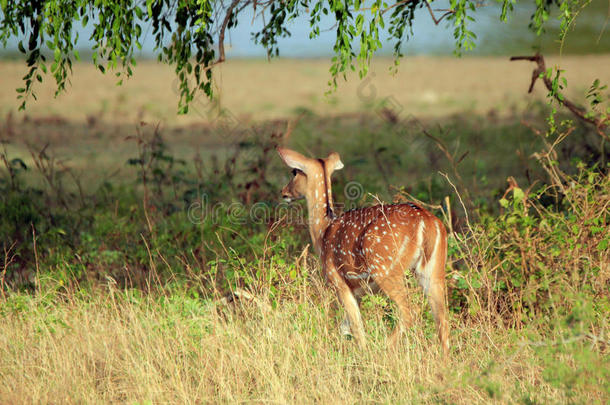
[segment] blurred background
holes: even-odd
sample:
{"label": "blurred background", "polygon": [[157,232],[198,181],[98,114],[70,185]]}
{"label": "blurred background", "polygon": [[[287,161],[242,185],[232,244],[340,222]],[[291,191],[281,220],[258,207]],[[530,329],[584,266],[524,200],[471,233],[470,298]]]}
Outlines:
{"label": "blurred background", "polygon": [[[125,140],[142,121],[164,134],[175,158],[190,160],[197,150],[208,158],[219,153],[224,158],[243,136],[256,132],[257,136],[285,130],[289,121],[295,125],[291,142],[295,148],[322,155],[332,148],[344,153],[348,164],[347,176],[365,180],[379,171],[366,166],[377,159],[365,155],[380,149],[389,158],[404,165],[383,182],[371,181],[371,191],[390,198],[389,184],[414,184],[431,177],[443,157],[429,158],[439,152],[433,140],[422,133],[424,129],[442,135],[454,148],[454,152],[469,153],[463,163],[477,188],[494,178],[493,187],[502,187],[508,174],[525,178],[524,162],[541,141],[520,123],[524,120],[543,122],[548,110],[547,89],[539,82],[532,94],[527,93],[534,64],[526,61],[509,62],[509,56],[544,53],[548,67],[561,67],[568,82],[567,94],[582,104],[591,85],[598,78],[602,84],[610,81],[610,35],[608,31],[608,2],[595,0],[580,12],[562,46],[558,43],[559,23],[557,10],[550,17],[544,33],[537,37],[528,27],[534,6],[517,4],[506,22],[499,21],[500,5],[495,3],[480,4],[470,28],[477,34],[475,49],[454,57],[453,27],[445,20],[436,26],[425,8],[417,10],[411,37],[405,44],[399,68],[392,72],[391,43],[387,41],[372,62],[370,74],[361,81],[355,73],[340,81],[336,89],[328,84],[330,61],[335,34],[332,20],[326,15],[319,26],[329,28],[316,39],[308,40],[309,24],[305,15],[287,23],[292,37],[280,40],[281,57],[268,61],[263,48],[252,43],[252,33],[262,27],[262,17],[251,20],[253,12],[246,9],[237,27],[227,31],[227,61],[215,69],[214,101],[199,92],[186,115],[177,115],[178,83],[172,67],[155,62],[151,26],[143,27],[143,48],[137,52],[136,74],[119,85],[113,73],[102,74],[90,64],[91,28],[79,30],[81,62],[75,63],[68,90],[56,97],[53,77],[36,86],[37,100],[31,100],[25,111],[18,111],[16,87],[21,87],[25,66],[17,49],[17,38],[11,38],[1,53],[0,115],[4,124],[3,138],[12,140],[7,146],[10,153],[32,164],[26,145],[45,146],[91,185],[105,181],[100,174],[129,177],[128,159],[137,153],[136,144]],[[445,10],[449,4],[435,1],[435,9]]]}
{"label": "blurred background", "polygon": [[[261,29],[264,19],[245,9],[236,28],[229,29],[226,36],[227,61],[214,69],[214,99],[197,92],[187,115],[178,115],[179,84],[172,67],[156,61],[150,24],[142,29],[142,42],[133,76],[119,84],[114,72],[100,73],[90,62],[91,29],[79,28],[81,62],[75,62],[67,90],[55,97],[55,82],[50,75],[35,86],[36,100],[30,99],[25,111],[19,111],[16,88],[21,87],[26,68],[13,37],[0,53],[0,133],[10,176],[17,176],[33,193],[47,197],[33,201],[32,213],[50,219],[55,215],[40,210],[70,208],[80,220],[57,227],[70,239],[79,240],[82,228],[66,229],[74,224],[91,223],[97,198],[137,206],[142,196],[163,215],[187,211],[189,207],[205,198],[209,203],[237,201],[248,206],[259,202],[273,208],[279,202],[279,191],[288,174],[273,151],[275,145],[284,144],[312,156],[324,156],[332,150],[340,152],[346,168],[335,175],[335,191],[340,202],[346,183],[358,180],[363,191],[360,200],[345,201],[355,206],[371,203],[376,197],[389,201],[403,194],[437,205],[455,191],[440,173],[450,173],[468,200],[468,208],[485,213],[499,213],[498,198],[504,194],[510,177],[525,188],[544,181],[544,171],[531,158],[545,143],[550,114],[555,107],[549,106],[548,90],[540,80],[528,94],[534,62],[508,60],[511,55],[545,54],[547,67],[562,69],[566,97],[580,105],[588,104],[593,82],[610,83],[610,35],[607,30],[609,7],[605,0],[594,0],[578,14],[563,44],[558,42],[559,30],[558,9],[552,13],[540,37],[528,29],[534,6],[516,4],[506,23],[499,20],[500,4],[480,3],[470,28],[477,36],[475,49],[455,57],[453,27],[445,20],[436,25],[425,7],[417,11],[411,37],[405,44],[399,66],[393,70],[392,45],[386,37],[382,51],[372,60],[369,74],[362,79],[351,72],[334,87],[329,85],[331,56],[335,34],[332,19],[323,17],[320,36],[310,41],[307,15],[288,22],[291,38],[280,39],[281,57],[268,60],[261,46],[254,45],[251,33]],[[603,165],[608,153],[592,125],[575,120],[574,132],[559,148],[562,164],[567,168],[574,159]],[[22,234],[24,226],[16,219],[4,232]],[[567,109],[559,107],[555,122],[574,118]],[[31,271],[31,258],[26,255],[17,275]],[[465,214],[460,206],[452,219],[458,227]],[[450,4],[434,2],[437,18]],[[297,227],[304,242],[307,238],[304,225]],[[259,228],[245,228],[249,235]]]}

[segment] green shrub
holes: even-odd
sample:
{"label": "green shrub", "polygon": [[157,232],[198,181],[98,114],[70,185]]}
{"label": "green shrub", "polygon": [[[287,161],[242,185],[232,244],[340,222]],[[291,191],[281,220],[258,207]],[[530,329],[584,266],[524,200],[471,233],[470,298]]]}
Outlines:
{"label": "green shrub", "polygon": [[[607,172],[579,165],[576,175],[566,175],[553,165],[543,163],[551,175],[552,183],[541,187],[537,191],[524,190],[514,184],[499,202],[503,210],[499,216],[483,215],[480,222],[473,224],[468,233],[457,236],[449,245],[457,267],[453,274],[451,301],[455,309],[466,308],[471,315],[500,319],[512,325],[518,326],[547,317],[560,309],[568,311],[575,302],[564,297],[577,292],[585,293],[598,309],[608,308],[610,285],[610,235],[607,231],[610,224],[610,178]],[[548,206],[549,198],[555,202]]]}

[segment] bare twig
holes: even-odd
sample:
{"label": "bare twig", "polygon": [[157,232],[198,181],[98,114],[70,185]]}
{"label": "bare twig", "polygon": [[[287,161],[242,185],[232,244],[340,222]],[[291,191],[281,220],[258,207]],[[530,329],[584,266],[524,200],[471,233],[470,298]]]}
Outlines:
{"label": "bare twig", "polygon": [[5,287],[5,281],[6,273],[8,268],[14,260],[16,253],[12,253],[13,249],[17,246],[17,242],[13,242],[7,249],[5,242],[4,247],[4,261],[2,269],[0,276],[0,292],[2,295],[2,299],[4,302],[6,298],[4,293]]}
{"label": "bare twig", "polygon": [[35,265],[36,271],[35,284],[36,292],[40,294],[40,277],[39,260],[37,248],[37,242],[36,231],[33,224],[31,224],[32,232],[33,243],[33,247],[35,258]]}
{"label": "bare twig", "polygon": [[455,10],[451,9],[443,10],[434,10],[437,11],[444,11],[444,14],[442,15],[437,19],[435,16],[434,12],[431,7],[429,2],[428,1],[424,1],[425,4],[435,25],[437,25],[445,18],[453,14],[455,14]]}
{"label": "bare twig", "polygon": [[233,0],[228,8],[224,19],[219,31],[218,45],[219,49],[219,55],[216,61],[207,66],[203,68],[203,72],[209,70],[215,66],[220,64],[225,61],[225,49],[224,44],[225,32],[234,10],[241,0]]}
{"label": "bare twig", "polygon": [[537,66],[532,73],[532,77],[528,92],[531,93],[538,78],[542,79],[544,84],[549,91],[552,92],[554,97],[559,103],[567,108],[580,119],[595,126],[597,133],[604,138],[608,139],[608,135],[604,131],[608,126],[609,117],[590,116],[584,108],[578,106],[574,103],[558,93],[553,92],[553,85],[551,79],[545,74],[546,70],[546,66],[544,58],[539,52],[532,56],[514,56],[510,58],[510,61],[524,60],[535,62]]}
{"label": "bare twig", "polygon": [[396,7],[401,5],[406,4],[412,1],[413,0],[402,0],[404,1],[399,1],[385,9],[381,11],[380,15],[382,15],[386,13],[388,11]]}
{"label": "bare twig", "polygon": [[[425,208],[432,210],[442,210],[442,205],[440,204],[433,204],[424,202],[420,200],[405,190],[404,189],[400,189],[394,186],[390,186],[389,189],[397,192],[400,193],[400,197],[404,198],[404,196],[422,206]],[[397,201],[396,199],[395,202]]]}
{"label": "bare twig", "polygon": [[437,146],[446,157],[452,168],[453,173],[457,179],[460,188],[465,197],[468,209],[474,212],[475,205],[470,195],[469,191],[464,182],[463,179],[459,173],[458,166],[470,151],[465,151],[457,160],[449,150],[448,146],[439,138],[431,134],[419,120],[415,119],[415,121],[420,127],[424,135],[434,141]]}
{"label": "bare twig", "polygon": [[439,171],[438,173],[443,176],[452,187],[457,195],[461,205],[465,214],[466,223],[469,230],[472,230],[472,227],[470,223],[469,218],[468,211],[463,201],[459,192],[456,187],[453,183],[449,178],[447,174],[444,173]]}

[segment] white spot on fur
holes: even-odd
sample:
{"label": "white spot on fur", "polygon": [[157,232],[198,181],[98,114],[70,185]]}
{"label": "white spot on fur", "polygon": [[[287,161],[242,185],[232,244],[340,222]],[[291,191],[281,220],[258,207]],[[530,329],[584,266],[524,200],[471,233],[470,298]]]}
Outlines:
{"label": "white spot on fur", "polygon": [[346,279],[359,279],[361,280],[369,278],[370,274],[371,273],[366,272],[360,273],[348,272],[344,275]]}

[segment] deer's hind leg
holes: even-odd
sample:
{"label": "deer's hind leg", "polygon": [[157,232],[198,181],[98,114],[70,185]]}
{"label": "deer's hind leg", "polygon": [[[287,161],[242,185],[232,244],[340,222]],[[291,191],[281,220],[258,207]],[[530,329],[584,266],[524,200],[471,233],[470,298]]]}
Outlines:
{"label": "deer's hind leg", "polygon": [[444,230],[441,226],[436,225],[437,231],[433,250],[428,260],[421,260],[417,265],[416,270],[420,283],[429,302],[432,314],[434,318],[443,352],[445,356],[449,354],[449,338],[448,311],[446,297],[446,283],[445,268],[447,252],[447,247],[446,234]]}
{"label": "deer's hind leg", "polygon": [[444,277],[442,278],[433,278],[431,281],[428,293],[428,298],[433,316],[436,324],[439,339],[443,350],[443,355],[449,355],[449,328],[447,319],[446,290]]}
{"label": "deer's hind leg", "polygon": [[389,338],[389,344],[393,346],[397,344],[402,335],[413,323],[413,312],[411,307],[408,302],[408,292],[406,288],[402,271],[384,276],[382,276],[375,279],[381,290],[397,305],[398,311],[398,323]]}
{"label": "deer's hind leg", "polygon": [[[343,277],[336,269],[334,264],[326,262],[325,271],[328,281],[334,288],[340,302],[343,306],[346,313],[349,328],[353,336],[360,347],[364,348],[366,344],[366,340],[364,331],[364,327],[359,307],[358,301],[351,289]],[[345,321],[345,319],[340,327],[343,332]]]}
{"label": "deer's hind leg", "polygon": [[[379,292],[380,288],[374,281],[370,280],[363,280],[360,286],[352,288],[352,292],[357,302],[359,307],[363,296],[369,294],[375,294]],[[340,325],[341,334],[345,336],[352,335],[351,326],[348,317],[346,315]]]}

